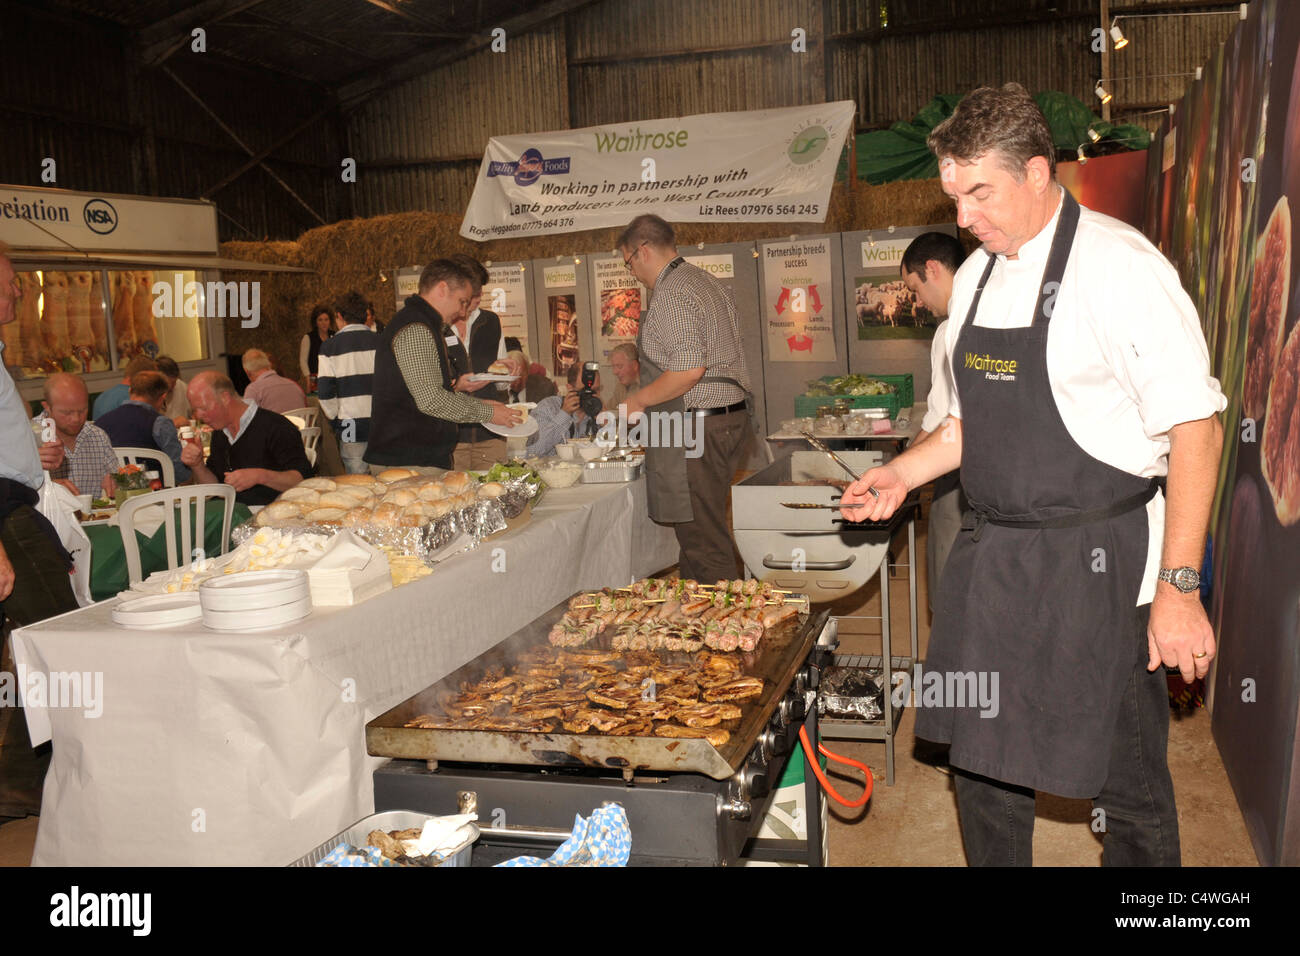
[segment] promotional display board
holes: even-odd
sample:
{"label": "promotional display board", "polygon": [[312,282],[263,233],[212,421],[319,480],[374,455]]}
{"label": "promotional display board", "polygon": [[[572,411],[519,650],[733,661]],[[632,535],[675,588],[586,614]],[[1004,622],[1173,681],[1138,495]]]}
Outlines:
{"label": "promotional display board", "polygon": [[[835,294],[831,277],[841,274],[841,243],[838,235],[802,237],[759,244],[760,288],[762,292],[761,322],[764,353],[761,380],[765,395],[770,431],[775,431],[783,420],[794,417],[794,398],[805,392],[809,381],[827,375],[843,374],[848,371],[842,302],[844,297]],[[789,259],[806,259],[811,267],[799,270],[808,282],[803,286],[805,311],[792,321],[789,315],[794,286],[782,283],[792,275],[784,263]],[[812,271],[811,263],[822,258],[822,246],[829,261],[829,274],[825,277]],[[817,251],[813,258],[785,253],[799,248]],[[812,285],[817,286],[815,299],[807,290]],[[823,330],[823,324],[829,324],[829,332]],[[782,292],[788,293],[782,303]]]}
{"label": "promotional display board", "polygon": [[593,301],[598,311],[594,317],[597,343],[595,359],[607,367],[611,348],[623,342],[635,343],[643,314],[648,305],[648,292],[633,276],[624,263],[622,255],[618,253],[591,253],[586,258],[591,267]]}
{"label": "promotional display board", "polygon": [[532,347],[529,351],[530,358],[544,367],[547,375],[554,380],[563,394],[566,385],[565,376],[570,367],[593,358],[595,350],[592,323],[592,301],[589,288],[589,268],[586,260],[579,256],[567,256],[533,261],[526,267],[525,277],[530,276],[533,290]]}
{"label": "promotional display board", "polygon": [[489,281],[483,288],[480,308],[496,313],[500,319],[503,337],[517,337],[524,351],[529,354],[529,300],[526,268],[522,262],[495,262],[488,266]]}
{"label": "promotional display board", "polygon": [[833,323],[834,301],[831,260],[834,243],[831,236],[763,244],[760,248],[764,279],[764,314],[766,329],[766,350],[770,361],[815,363],[833,361],[836,354]]}
{"label": "promotional display board", "polygon": [[851,100],[792,108],[698,115],[571,130],[494,137],[489,139],[460,235],[479,241],[623,226],[639,213],[655,213],[672,222],[824,222],[837,164],[857,108]]}
{"label": "promotional display board", "polygon": [[912,374],[915,401],[925,401],[931,384],[931,347],[934,330],[942,318],[931,314],[903,284],[900,270],[903,253],[915,237],[929,231],[958,235],[955,223],[933,225],[897,227],[841,234],[843,266],[840,285],[845,302],[845,331],[848,347],[848,371],[865,374]]}

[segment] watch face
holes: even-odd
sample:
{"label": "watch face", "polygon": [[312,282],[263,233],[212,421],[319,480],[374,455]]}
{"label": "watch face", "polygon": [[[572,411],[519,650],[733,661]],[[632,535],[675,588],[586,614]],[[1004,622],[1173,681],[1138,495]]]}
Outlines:
{"label": "watch face", "polygon": [[1184,592],[1189,592],[1195,590],[1199,587],[1199,573],[1193,569],[1184,567],[1175,572],[1173,584]]}

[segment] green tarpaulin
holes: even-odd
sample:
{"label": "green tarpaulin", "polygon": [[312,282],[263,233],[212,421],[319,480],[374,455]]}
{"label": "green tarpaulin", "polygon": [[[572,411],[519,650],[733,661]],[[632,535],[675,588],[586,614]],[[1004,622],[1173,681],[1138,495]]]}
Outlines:
{"label": "green tarpaulin", "polygon": [[[856,139],[858,177],[874,185],[903,180],[937,178],[938,172],[937,161],[926,145],[926,139],[934,128],[950,115],[963,97],[958,95],[939,95],[930,101],[912,121],[894,123],[889,129],[859,134]],[[1047,119],[1058,149],[1072,154],[1082,143],[1088,151],[1113,152],[1123,149],[1146,149],[1150,142],[1150,134],[1138,126],[1109,124],[1091,113],[1083,102],[1064,93],[1047,91],[1036,95],[1035,100]],[[1086,133],[1090,126],[1102,137],[1095,147]]]}

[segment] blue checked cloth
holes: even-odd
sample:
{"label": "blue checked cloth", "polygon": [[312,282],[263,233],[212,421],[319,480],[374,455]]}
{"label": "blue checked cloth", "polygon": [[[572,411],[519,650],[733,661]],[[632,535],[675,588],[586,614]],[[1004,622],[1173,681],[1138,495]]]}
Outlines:
{"label": "blue checked cloth", "polygon": [[370,845],[359,849],[343,842],[314,865],[318,867],[396,867],[398,863],[383,856],[379,848]]}
{"label": "blue checked cloth", "polygon": [[610,803],[598,808],[587,820],[576,814],[572,835],[546,860],[528,856],[515,857],[497,865],[503,867],[589,866],[604,867],[626,866],[630,856],[631,835],[625,811],[620,805]]}

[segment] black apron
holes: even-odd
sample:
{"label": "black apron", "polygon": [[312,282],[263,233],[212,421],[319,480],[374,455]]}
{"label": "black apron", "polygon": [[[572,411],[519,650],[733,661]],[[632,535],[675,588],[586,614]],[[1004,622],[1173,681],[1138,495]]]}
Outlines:
{"label": "black apron", "polygon": [[[1106,779],[1119,703],[1127,681],[1148,650],[1136,605],[1148,554],[1148,521],[1144,505],[1156,494],[1157,484],[1097,460],[1079,447],[1062,422],[1047,376],[1047,342],[1051,310],[1064,273],[1079,218],[1079,206],[1066,191],[1031,327],[1002,329],[974,325],[982,292],[998,259],[991,257],[973,298],[954,351],[953,370],[963,415],[961,480],[971,506],[945,569],[926,661],[918,693],[917,736],[951,744],[951,765],[1000,781],[1073,798],[1095,797]],[[995,707],[970,699],[982,674]],[[943,676],[945,697],[926,700]],[[973,672],[976,683],[955,677]]]}
{"label": "black apron", "polygon": [[[646,447],[645,468],[647,483],[648,514],[652,521],[665,524],[694,521],[694,515],[690,497],[690,488],[686,464],[685,447]],[[647,357],[643,345],[644,320],[639,324],[636,344],[640,363],[640,383],[643,388],[659,377],[664,372]],[[714,383],[733,384],[744,393],[747,412],[752,416],[753,402],[751,393],[736,379],[726,376],[706,376],[696,384]],[[684,395],[646,409],[647,414],[665,412],[677,413],[685,419],[687,412]],[[686,261],[683,257],[677,256],[667,267],[668,273]],[[689,426],[700,431],[704,428],[703,418],[695,417]]]}

